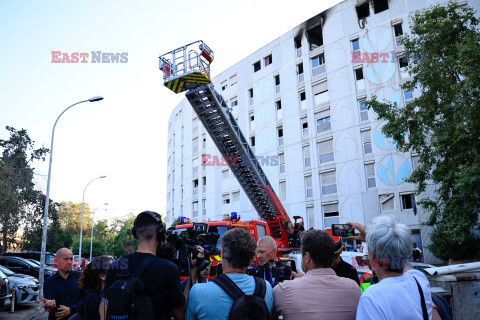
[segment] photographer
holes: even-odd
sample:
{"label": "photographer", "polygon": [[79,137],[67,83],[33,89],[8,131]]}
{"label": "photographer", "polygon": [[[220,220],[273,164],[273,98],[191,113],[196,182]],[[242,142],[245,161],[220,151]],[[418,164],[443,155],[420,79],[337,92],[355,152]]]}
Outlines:
{"label": "photographer", "polygon": [[[117,280],[126,279],[126,276],[133,274],[141,279],[144,287],[143,295],[148,297],[151,301],[150,305],[147,304],[146,308],[153,307],[153,313],[156,319],[170,319],[172,313],[176,320],[185,318],[185,300],[180,290],[180,278],[177,266],[169,261],[156,257],[157,249],[163,240],[165,231],[161,218],[159,214],[151,211],[144,211],[136,217],[132,233],[139,243],[137,251],[132,254],[124,256],[111,264],[107,272],[107,277],[105,283],[106,295],[107,315],[113,310],[118,310],[126,307],[124,302],[123,305],[114,305],[114,295],[109,296],[109,292],[112,292],[118,282]],[[134,280],[124,281],[124,287]],[[135,309],[135,313],[143,311]],[[113,319],[119,316],[110,316]]]}
{"label": "photographer", "polygon": [[334,242],[331,236],[321,230],[310,229],[302,233],[301,240],[302,268],[306,273],[303,277],[285,281],[279,284],[274,288],[275,308],[275,315],[282,315],[285,320],[293,319],[312,320],[321,319],[330,320],[355,320],[357,306],[362,292],[359,287],[353,280],[339,277],[335,273],[331,268],[334,256]]}
{"label": "photographer", "polygon": [[273,292],[269,283],[257,278],[250,276],[245,273],[252,260],[254,259],[256,246],[255,241],[248,231],[243,228],[235,228],[225,233],[222,238],[221,243],[221,250],[223,269],[223,275],[218,276],[214,281],[193,286],[190,292],[187,314],[187,319],[191,320],[198,319],[215,319],[224,320],[228,319],[231,309],[235,312],[238,312],[231,307],[236,305],[230,295],[216,283],[217,278],[224,277],[230,279],[232,285],[231,289],[240,290],[245,294],[251,296],[256,290],[257,286],[256,282],[261,280],[261,284],[266,291],[263,299],[256,296],[247,300],[260,301],[264,304],[257,304],[257,310],[271,313],[273,306]]}
{"label": "photographer", "polygon": [[188,295],[190,290],[192,286],[198,283],[204,283],[208,282],[208,278],[210,274],[211,263],[207,260],[205,260],[204,255],[204,248],[198,245],[195,248],[199,251],[195,258],[191,257],[190,261],[191,269],[191,277],[186,279],[181,282],[181,291],[184,295],[188,301]]}

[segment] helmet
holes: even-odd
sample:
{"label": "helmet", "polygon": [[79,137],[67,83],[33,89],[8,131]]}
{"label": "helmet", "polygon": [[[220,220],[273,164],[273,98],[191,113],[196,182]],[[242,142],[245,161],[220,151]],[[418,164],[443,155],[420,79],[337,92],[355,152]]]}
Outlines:
{"label": "helmet", "polygon": [[324,231],[333,238],[334,242],[334,249],[335,257],[336,257],[341,253],[342,247],[342,241],[341,237],[337,236],[333,236],[332,234],[332,230],[330,229],[328,229]]}

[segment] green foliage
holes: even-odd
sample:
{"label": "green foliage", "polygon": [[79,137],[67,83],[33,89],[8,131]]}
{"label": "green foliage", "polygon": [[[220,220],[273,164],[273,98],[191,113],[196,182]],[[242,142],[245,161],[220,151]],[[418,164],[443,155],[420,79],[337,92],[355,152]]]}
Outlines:
{"label": "green foliage", "polygon": [[171,227],[174,227],[180,224],[180,217],[177,217],[172,224]]}
{"label": "green foliage", "polygon": [[[92,244],[92,257],[108,254],[107,246],[105,242],[95,238],[94,236]],[[82,257],[88,259],[90,255],[90,251],[91,239],[90,237],[82,237]],[[76,236],[73,242],[72,247],[72,251],[74,255],[78,255],[79,243],[79,236]]]}
{"label": "green foliage", "polygon": [[421,58],[407,68],[413,78],[402,85],[404,90],[416,90],[421,93],[413,102],[401,107],[388,102],[378,102],[375,97],[366,103],[378,114],[379,119],[387,121],[382,129],[386,136],[394,139],[401,152],[414,152],[420,154],[420,164],[411,175],[408,181],[418,184],[418,193],[424,192],[428,184],[434,184],[437,189],[433,198],[426,198],[419,203],[431,214],[427,224],[434,226],[430,250],[438,257],[445,260],[452,258],[469,258],[478,253],[479,245],[474,236],[474,230],[479,228],[480,196],[480,123],[480,35],[478,28],[479,22],[471,8],[452,2],[444,6],[434,6],[424,11],[418,11],[412,16],[411,35],[405,37],[404,44],[407,54]]}
{"label": "green foliage", "polygon": [[26,214],[27,206],[36,198],[33,179],[34,169],[32,166],[33,162],[39,160],[43,161],[49,149],[44,148],[34,149],[34,141],[31,140],[25,129],[18,130],[7,126],[6,129],[10,135],[9,140],[0,139],[0,147],[2,151],[0,159],[0,229],[2,233],[3,246],[2,251],[6,251],[9,238],[13,238]]}
{"label": "green foliage", "polygon": [[113,222],[110,231],[114,235],[113,239],[109,242],[108,250],[115,258],[134,252],[138,247],[138,242],[133,236],[131,232],[134,223],[135,217],[132,213],[123,219],[116,218]]}
{"label": "green foliage", "polygon": [[[81,225],[82,207],[82,203],[74,203],[70,201],[66,202],[61,202],[59,205],[58,214],[62,227],[71,234],[78,235],[80,234]],[[84,203],[83,214],[83,230],[91,230],[92,224],[93,211],[89,207],[88,203]]]}

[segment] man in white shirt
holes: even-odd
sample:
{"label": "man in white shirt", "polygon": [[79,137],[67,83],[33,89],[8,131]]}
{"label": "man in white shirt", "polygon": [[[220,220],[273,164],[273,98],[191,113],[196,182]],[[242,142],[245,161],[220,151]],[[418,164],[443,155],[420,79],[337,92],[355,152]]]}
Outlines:
{"label": "man in white shirt", "polygon": [[358,236],[349,237],[359,241],[366,241],[368,245],[369,259],[371,268],[375,271],[379,279],[379,283],[369,287],[362,295],[357,310],[357,320],[370,319],[393,319],[400,320],[423,319],[432,319],[432,310],[433,306],[429,283],[425,275],[416,270],[404,271],[408,259],[411,253],[412,243],[410,230],[406,225],[397,223],[390,216],[379,216],[372,219],[368,228],[356,223],[347,223],[360,232]]}

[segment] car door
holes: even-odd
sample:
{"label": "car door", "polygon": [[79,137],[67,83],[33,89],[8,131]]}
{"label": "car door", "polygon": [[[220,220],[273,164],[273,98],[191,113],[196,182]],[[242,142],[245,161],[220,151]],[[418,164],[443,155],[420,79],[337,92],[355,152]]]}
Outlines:
{"label": "car door", "polygon": [[7,267],[11,270],[16,273],[26,274],[28,275],[35,276],[34,271],[33,269],[32,271],[28,264],[22,261],[15,259],[8,259],[7,262]]}

